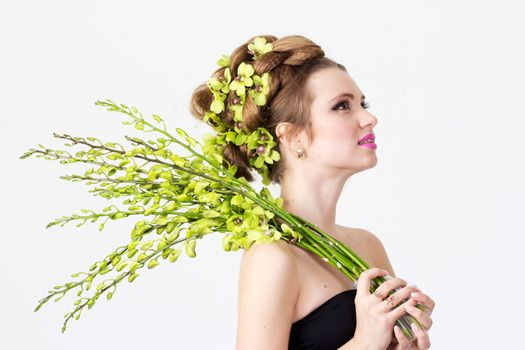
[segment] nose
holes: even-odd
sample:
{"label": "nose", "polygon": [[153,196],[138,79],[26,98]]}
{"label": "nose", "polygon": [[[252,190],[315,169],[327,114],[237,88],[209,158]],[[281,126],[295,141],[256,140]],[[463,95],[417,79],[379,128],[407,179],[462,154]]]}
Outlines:
{"label": "nose", "polygon": [[368,128],[366,127],[372,128],[376,126],[378,121],[377,117],[371,113],[367,111],[363,111],[363,112],[361,115],[361,126],[364,128]]}

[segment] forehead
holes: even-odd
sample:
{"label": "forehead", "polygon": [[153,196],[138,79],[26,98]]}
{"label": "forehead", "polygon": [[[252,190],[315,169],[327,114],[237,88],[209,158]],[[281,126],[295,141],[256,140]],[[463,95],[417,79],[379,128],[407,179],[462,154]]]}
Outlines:
{"label": "forehead", "polygon": [[313,97],[313,103],[317,104],[330,102],[334,98],[344,93],[349,93],[353,95],[355,99],[360,100],[363,94],[355,82],[348,73],[336,68],[330,68],[315,72],[311,75],[308,81],[308,85]]}

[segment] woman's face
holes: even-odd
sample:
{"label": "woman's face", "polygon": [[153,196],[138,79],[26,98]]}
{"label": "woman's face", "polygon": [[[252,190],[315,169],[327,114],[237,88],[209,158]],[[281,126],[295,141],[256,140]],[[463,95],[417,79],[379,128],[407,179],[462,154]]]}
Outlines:
{"label": "woman's face", "polygon": [[311,115],[313,142],[305,147],[306,158],[319,165],[336,170],[349,170],[348,175],[373,167],[377,162],[375,142],[371,144],[359,145],[358,141],[367,134],[373,133],[373,129],[377,123],[377,118],[366,110],[367,104],[361,91],[349,74],[336,68],[329,68],[314,73],[308,80],[308,86],[314,99],[311,106]]}

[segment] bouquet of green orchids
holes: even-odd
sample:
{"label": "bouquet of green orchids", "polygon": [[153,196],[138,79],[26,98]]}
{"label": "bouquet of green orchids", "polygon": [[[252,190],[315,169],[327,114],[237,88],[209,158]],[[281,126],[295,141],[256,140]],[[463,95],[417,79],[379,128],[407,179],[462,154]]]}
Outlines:
{"label": "bouquet of green orchids", "polygon": [[[146,267],[152,269],[165,259],[174,264],[183,251],[189,258],[196,258],[196,242],[211,233],[222,233],[222,246],[225,251],[248,249],[253,243],[265,243],[280,239],[313,253],[338,269],[354,282],[359,278],[360,273],[370,268],[369,264],[356,254],[351,248],[324,232],[315,225],[283,209],[283,199],[273,197],[265,185],[257,194],[244,177],[235,178],[236,165],[224,166],[220,145],[214,135],[206,133],[202,144],[178,127],[175,134],[169,132],[163,119],[154,113],[148,122],[136,108],[106,100],[94,103],[127,116],[123,123],[141,131],[156,133],[156,139],[146,140],[136,137],[124,136],[134,146],[127,150],[120,143],[102,141],[93,137],[84,138],[54,133],[55,137],[66,140],[66,146],[88,146],[73,153],[51,149],[39,144],[39,149],[30,149],[19,158],[24,159],[34,155],[65,164],[80,162],[94,166],[80,175],[60,176],[67,181],[85,181],[87,185],[95,185],[89,191],[108,200],[122,197],[125,209],[112,204],[98,213],[92,210],[81,209],[82,214],[64,216],[47,224],[46,228],[75,221],[78,228],[89,220],[92,224],[99,221],[99,231],[103,230],[107,221],[131,217],[137,217],[127,245],[121,246],[90,266],[89,271],[72,274],[73,280],[54,287],[47,296],[40,300],[34,311],[38,311],[51,297],[56,302],[69,292],[76,291],[77,299],[73,310],[67,313],[61,331],[65,333],[67,322],[72,318],[78,320],[84,308],[90,309],[101,296],[111,299],[122,279],[132,283]],[[395,322],[411,342],[415,337],[409,325],[413,322],[425,329],[413,316],[405,314]],[[371,282],[371,293],[387,279],[378,276]],[[188,151],[185,155],[175,153],[169,148],[173,143]],[[269,161],[279,161],[279,154],[273,150]],[[86,295],[95,282],[96,286],[90,296]],[[425,305],[418,304],[422,311]],[[268,184],[267,177],[262,183]]]}

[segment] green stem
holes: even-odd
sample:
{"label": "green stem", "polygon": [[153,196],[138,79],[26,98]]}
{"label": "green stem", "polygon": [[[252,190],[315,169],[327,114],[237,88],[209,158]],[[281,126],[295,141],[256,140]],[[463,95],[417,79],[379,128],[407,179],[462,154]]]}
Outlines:
{"label": "green stem", "polygon": [[354,281],[355,277],[352,272],[347,269],[345,265],[341,264],[338,260],[333,258],[323,247],[318,246],[316,247],[310,244],[306,240],[302,240],[301,242],[294,243],[303,249],[310,251],[321,257],[324,260],[335,267],[346,275],[350,279]]}
{"label": "green stem", "polygon": [[316,232],[320,234],[324,239],[332,243],[331,246],[334,246],[339,249],[352,258],[357,265],[364,270],[366,270],[370,268],[369,264],[365,261],[355,252],[350,248],[343,243],[321,230],[320,228],[313,224],[293,214],[291,214],[299,220],[303,221],[304,225],[312,229]]}

